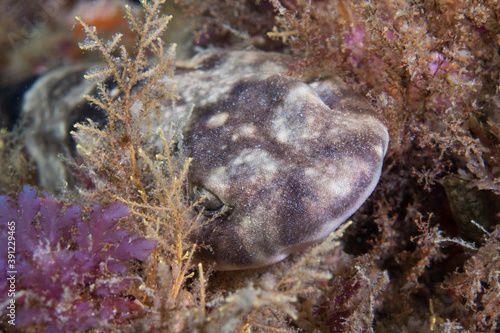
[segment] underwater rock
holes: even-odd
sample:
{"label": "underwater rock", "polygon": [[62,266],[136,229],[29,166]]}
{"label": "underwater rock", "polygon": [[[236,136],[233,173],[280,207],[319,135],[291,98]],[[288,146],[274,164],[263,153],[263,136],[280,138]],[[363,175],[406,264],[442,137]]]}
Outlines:
{"label": "underwater rock", "polygon": [[[389,138],[384,124],[376,118],[370,105],[338,78],[321,79],[289,77],[285,74],[291,58],[282,54],[251,51],[207,51],[188,61],[178,62],[175,78],[164,78],[167,84],[174,86],[181,99],[173,105],[165,104],[160,120],[150,123],[168,131],[172,122],[185,124],[183,148],[193,158],[188,177],[192,200],[205,197],[202,204],[206,218],[211,220],[194,237],[202,247],[200,258],[216,261],[216,268],[223,270],[248,268],[269,265],[325,237],[340,226],[369,196],[377,184]],[[56,188],[69,179],[68,172],[57,156],[60,152],[67,156],[71,154],[71,139],[68,133],[75,122],[90,116],[103,120],[103,114],[89,106],[82,98],[83,93],[93,93],[96,84],[83,80],[83,68],[71,67],[52,72],[39,79],[25,95],[23,111],[28,116],[27,149],[37,164],[41,184],[48,188]]]}
{"label": "underwater rock", "polygon": [[484,236],[484,232],[470,221],[474,221],[487,230],[491,230],[496,225],[500,222],[500,217],[496,214],[500,209],[500,201],[498,197],[490,191],[479,190],[470,185],[469,181],[450,175],[442,178],[439,183],[442,185],[445,191],[453,217],[455,223],[458,228],[460,238],[470,242],[480,243]]}

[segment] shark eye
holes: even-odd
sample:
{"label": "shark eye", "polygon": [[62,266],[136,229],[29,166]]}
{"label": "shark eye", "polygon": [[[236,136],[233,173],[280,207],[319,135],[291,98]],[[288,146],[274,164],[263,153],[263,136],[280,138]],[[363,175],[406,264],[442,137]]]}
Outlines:
{"label": "shark eye", "polygon": [[212,192],[202,187],[198,186],[193,186],[192,191],[191,198],[193,202],[198,201],[199,203],[197,206],[199,210],[201,210],[203,214],[208,217],[219,217],[228,216],[233,208],[224,203],[219,197]]}

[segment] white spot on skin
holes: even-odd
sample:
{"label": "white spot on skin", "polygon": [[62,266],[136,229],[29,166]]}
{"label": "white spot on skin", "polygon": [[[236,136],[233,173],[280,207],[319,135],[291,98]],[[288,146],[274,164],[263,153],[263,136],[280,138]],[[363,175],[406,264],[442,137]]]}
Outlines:
{"label": "white spot on skin", "polygon": [[253,137],[253,136],[257,130],[255,126],[251,124],[243,124],[245,125],[241,126],[239,130],[240,134],[246,137]]}
{"label": "white spot on skin", "polygon": [[214,170],[209,175],[206,183],[208,188],[215,193],[225,193],[225,191],[228,191],[229,185],[229,183],[227,175],[227,168],[225,167],[219,167]]}
{"label": "white spot on skin", "polygon": [[304,171],[304,173],[307,177],[314,178],[318,177],[320,174],[317,170],[316,168],[305,168]]}
{"label": "white spot on skin", "polygon": [[281,143],[289,143],[291,138],[294,134],[290,129],[288,125],[287,120],[286,118],[282,116],[278,116],[273,120],[272,124],[275,131],[275,136],[277,140]]}
{"label": "white spot on skin", "polygon": [[214,128],[219,127],[225,124],[225,123],[229,117],[229,114],[226,112],[222,112],[213,116],[207,121],[206,126],[207,127],[211,129]]}
{"label": "white spot on skin", "polygon": [[234,141],[238,140],[242,135],[242,137],[251,138],[255,138],[255,133],[257,132],[257,128],[254,125],[250,124],[244,124],[239,128],[237,129],[235,134],[233,134],[231,140]]}
{"label": "white spot on skin", "polygon": [[281,143],[292,145],[299,149],[304,149],[304,140],[312,140],[320,138],[323,125],[323,121],[328,122],[332,121],[332,116],[330,108],[326,106],[316,93],[308,86],[304,84],[296,84],[287,95],[285,99],[284,104],[281,108],[277,108],[275,112],[275,117],[272,121],[272,126],[275,138]]}
{"label": "white spot on skin", "polygon": [[353,191],[353,190],[350,183],[346,181],[344,182],[340,182],[336,179],[334,180],[328,179],[324,179],[325,184],[328,184],[328,186],[324,188],[329,192],[330,196],[333,197],[340,198],[349,194]]}
{"label": "white spot on skin", "polygon": [[375,145],[374,148],[376,154],[381,158],[383,158],[385,155],[385,151],[386,149],[381,145]]}
{"label": "white spot on skin", "polygon": [[[253,182],[270,181],[278,170],[280,166],[280,162],[276,160],[267,152],[260,149],[244,149],[237,157],[230,162],[232,174],[236,174],[244,171],[249,182]],[[235,171],[240,168],[239,172]]]}
{"label": "white spot on skin", "polygon": [[299,85],[296,87],[292,88],[290,92],[288,94],[293,101],[293,103],[307,103],[311,101],[314,97],[317,97],[317,95],[314,91],[311,95],[312,90],[310,86],[304,85]]}
{"label": "white spot on skin", "polygon": [[363,176],[368,177],[373,171],[373,166],[369,163],[359,159],[344,156],[342,162],[343,163],[332,163],[328,166],[324,165],[319,165],[315,168],[307,168],[303,171],[315,185],[315,188],[318,189],[318,193],[323,193],[325,200],[332,200],[332,198],[341,198],[350,195],[359,190],[354,186],[356,185],[353,181]]}

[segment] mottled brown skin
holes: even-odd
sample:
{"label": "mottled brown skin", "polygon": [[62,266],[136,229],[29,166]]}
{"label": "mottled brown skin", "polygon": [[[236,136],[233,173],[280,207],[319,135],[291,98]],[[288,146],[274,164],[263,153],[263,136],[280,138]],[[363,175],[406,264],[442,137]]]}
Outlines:
{"label": "mottled brown skin", "polygon": [[[388,135],[385,127],[374,115],[370,105],[336,77],[312,83],[307,79],[290,78],[285,75],[290,57],[280,54],[249,51],[207,51],[187,62],[179,62],[174,80],[181,98],[174,106],[166,104],[158,126],[168,131],[170,124],[192,115],[186,123],[184,147],[193,159],[188,177],[193,200],[203,199],[204,213],[210,220],[194,238],[202,245],[199,257],[216,263],[216,268],[221,270],[240,269],[269,265],[325,237],[340,226],[370,195],[378,181],[388,142]],[[66,140],[63,130],[70,128],[74,121],[67,114],[74,114],[74,107],[82,104],[77,100],[68,103],[59,93],[62,105],[42,101],[58,89],[57,84],[66,82],[66,91],[87,92],[95,88],[82,81],[69,90],[66,80],[60,72],[46,76],[44,84],[37,84],[28,92],[23,111],[35,118],[40,105],[48,105],[43,123],[37,122],[28,132],[32,154],[40,167],[40,180],[47,187],[56,186],[64,180],[65,170],[42,168],[55,160],[58,152],[66,148],[56,148],[47,154],[47,146],[37,138],[44,137],[46,142]],[[52,134],[52,127],[61,122],[58,135]],[[68,70],[68,78],[73,77],[79,70]],[[165,77],[166,84],[172,84],[171,79]]]}
{"label": "mottled brown skin", "polygon": [[197,237],[207,246],[201,255],[207,259],[213,259],[221,270],[248,268],[272,264],[307,245],[325,237],[341,225],[368,197],[378,180],[388,140],[386,129],[372,114],[370,106],[359,97],[353,98],[351,94],[345,94],[350,98],[342,99],[343,91],[322,92],[336,108],[332,111],[309,85],[277,75],[263,80],[243,80],[218,102],[205,108],[197,120],[186,133],[185,147],[194,158],[189,177],[192,185],[208,190],[219,198],[231,210],[207,224]]}

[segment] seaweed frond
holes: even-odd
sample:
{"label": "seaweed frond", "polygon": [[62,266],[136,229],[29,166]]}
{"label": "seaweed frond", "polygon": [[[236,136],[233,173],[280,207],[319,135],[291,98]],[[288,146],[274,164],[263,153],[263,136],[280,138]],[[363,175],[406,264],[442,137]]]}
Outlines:
{"label": "seaweed frond", "polygon": [[8,195],[6,196],[14,197],[21,192],[23,185],[34,185],[36,182],[36,173],[33,163],[25,156],[23,143],[24,139],[22,132],[21,126],[19,126],[10,132],[5,128],[0,128],[0,159],[3,163],[0,163],[0,195]]}
{"label": "seaweed frond", "polygon": [[[342,256],[339,238],[351,223],[347,223],[315,246],[291,260],[287,260],[271,268],[261,276],[248,280],[246,286],[238,289],[223,299],[217,298],[207,304],[212,310],[203,326],[204,331],[241,332],[250,330],[270,332],[296,332],[298,328],[288,325],[287,321],[292,320],[301,329],[308,331],[316,331],[335,332],[344,330],[335,330],[337,326],[332,321],[342,322],[341,326],[350,327],[353,331],[372,326],[365,319],[367,315],[372,321],[374,317],[375,299],[385,288],[389,282],[387,272],[380,272],[363,260],[350,260]],[[342,274],[334,278],[333,273]]]}
{"label": "seaweed frond", "polygon": [[[123,34],[117,34],[108,42],[100,39],[95,28],[89,26],[80,18],[76,18],[86,32],[87,38],[80,46],[83,50],[98,51],[105,62],[105,67],[91,71],[85,77],[90,80],[97,80],[98,96],[85,96],[93,105],[104,110],[107,115],[107,122],[103,128],[90,121],[86,124],[77,124],[72,134],[77,144],[77,151],[83,160],[77,168],[91,180],[90,184],[80,183],[79,194],[88,201],[120,201],[129,207],[141,233],[157,241],[158,245],[152,256],[145,263],[144,272],[148,289],[144,291],[156,316],[153,322],[168,325],[183,325],[195,323],[186,316],[175,315],[182,310],[181,304],[190,292],[183,289],[186,280],[193,276],[191,269],[196,269],[191,259],[196,248],[188,236],[199,224],[199,215],[192,210],[196,204],[189,203],[185,195],[187,171],[191,160],[183,154],[182,147],[176,143],[182,135],[174,127],[166,134],[160,129],[152,129],[152,124],[158,122],[162,116],[160,112],[162,104],[172,103],[178,98],[172,78],[174,70],[175,44],[167,49],[161,38],[172,16],[161,15],[160,8],[166,0],[142,1],[144,19],[134,17],[130,8],[125,7],[131,32],[136,35],[135,49],[131,52],[119,43]],[[193,308],[192,315],[199,319],[198,313],[203,313],[202,309]]]}
{"label": "seaweed frond", "polygon": [[482,247],[478,249],[477,253],[466,261],[463,270],[454,272],[441,286],[451,298],[453,303],[454,310],[459,321],[466,327],[473,327],[476,331],[493,332],[498,330],[500,319],[500,313],[498,310],[500,306],[500,285],[499,281],[500,269],[500,227],[497,225],[493,231],[485,234],[485,243]]}

